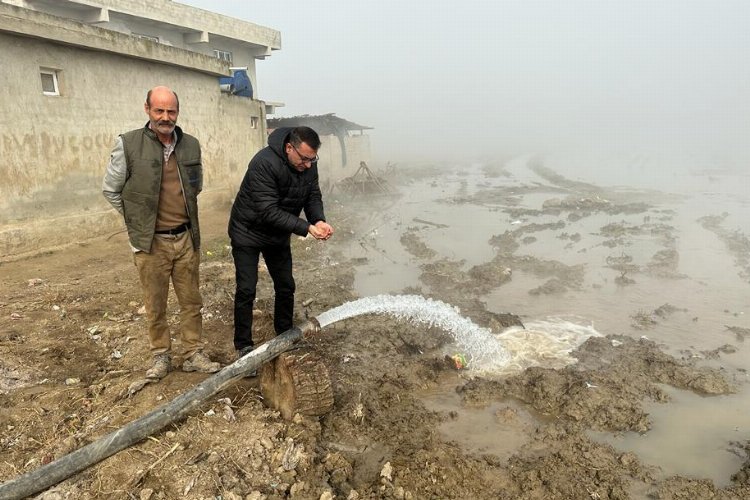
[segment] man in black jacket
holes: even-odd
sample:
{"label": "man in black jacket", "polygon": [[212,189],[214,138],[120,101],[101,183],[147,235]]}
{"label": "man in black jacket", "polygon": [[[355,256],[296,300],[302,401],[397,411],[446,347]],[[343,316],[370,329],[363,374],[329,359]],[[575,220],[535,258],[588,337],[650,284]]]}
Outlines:
{"label": "man in black jacket", "polygon": [[[269,136],[268,145],[253,157],[234,202],[229,222],[229,232],[236,272],[236,289],[234,309],[234,347],[242,357],[253,349],[252,333],[253,305],[256,294],[259,257],[261,253],[274,283],[275,298],[274,313],[274,328],[277,335],[293,327],[293,319],[295,284],[292,272],[292,258],[290,239],[292,233],[302,236],[309,234],[320,240],[327,240],[333,233],[333,229],[325,220],[322,198],[318,180],[317,153],[321,143],[318,134],[310,127],[278,128]],[[299,218],[303,209],[306,218]]]}

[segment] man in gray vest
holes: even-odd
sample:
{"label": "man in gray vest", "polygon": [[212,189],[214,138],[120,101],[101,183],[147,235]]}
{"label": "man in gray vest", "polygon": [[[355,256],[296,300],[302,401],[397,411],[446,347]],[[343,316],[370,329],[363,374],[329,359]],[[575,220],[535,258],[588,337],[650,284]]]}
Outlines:
{"label": "man in gray vest", "polygon": [[183,371],[215,372],[220,369],[219,363],[213,362],[202,352],[202,300],[199,290],[200,239],[197,198],[202,188],[201,148],[197,139],[183,132],[176,124],[179,111],[179,98],[171,89],[161,86],[148,91],[144,107],[149,119],[144,127],[120,135],[116,140],[103,182],[103,194],[110,204],[123,215],[143,291],[151,353],[154,357],[152,367],[146,371],[147,378],[160,380],[171,370],[171,340],[166,315],[170,278],[180,306],[180,329],[184,351]]}

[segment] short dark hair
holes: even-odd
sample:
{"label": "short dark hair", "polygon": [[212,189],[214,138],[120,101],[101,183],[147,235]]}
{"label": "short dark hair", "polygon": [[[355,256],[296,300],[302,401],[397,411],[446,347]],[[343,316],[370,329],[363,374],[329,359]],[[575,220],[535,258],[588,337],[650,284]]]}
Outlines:
{"label": "short dark hair", "polygon": [[295,147],[299,147],[304,142],[311,148],[317,151],[321,144],[320,138],[316,131],[309,127],[303,126],[293,128],[289,135],[288,142],[292,144]]}
{"label": "short dark hair", "polygon": [[[150,109],[151,105],[150,98],[152,93],[152,89],[147,92],[146,100],[146,104]],[[179,98],[176,92],[172,90],[172,92],[176,100],[177,106],[177,107],[178,112],[180,107],[179,102]]]}

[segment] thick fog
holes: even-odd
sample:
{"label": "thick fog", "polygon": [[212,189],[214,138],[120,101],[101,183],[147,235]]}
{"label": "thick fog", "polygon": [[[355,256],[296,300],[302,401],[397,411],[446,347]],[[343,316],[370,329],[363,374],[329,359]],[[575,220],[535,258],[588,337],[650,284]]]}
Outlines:
{"label": "thick fog", "polygon": [[188,4],[271,27],[282,32],[282,50],[258,64],[258,98],[286,103],[275,116],[330,113],[372,127],[373,154],[380,161],[405,159],[502,159],[519,153],[568,154],[579,157],[615,158],[626,163],[703,168],[741,168],[750,158],[750,142],[745,138],[750,107],[750,66],[746,62],[750,47],[750,3],[743,1],[651,1],[551,0],[403,2],[399,0],[298,2],[181,0]]}

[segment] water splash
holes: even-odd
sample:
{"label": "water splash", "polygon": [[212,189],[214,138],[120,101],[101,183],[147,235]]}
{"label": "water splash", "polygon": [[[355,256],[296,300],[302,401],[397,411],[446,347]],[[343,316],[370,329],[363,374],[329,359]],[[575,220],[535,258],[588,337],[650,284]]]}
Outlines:
{"label": "water splash", "polygon": [[514,372],[521,371],[532,366],[543,366],[547,368],[560,368],[578,361],[569,354],[589,338],[602,335],[591,326],[583,326],[566,320],[551,318],[553,319],[525,322],[525,328],[516,326],[507,329],[497,335],[498,339],[509,352],[511,357],[504,371]]}
{"label": "water splash", "polygon": [[322,328],[341,320],[364,314],[386,314],[398,319],[405,319],[418,324],[438,327],[448,332],[453,336],[457,349],[469,357],[471,368],[475,370],[495,370],[505,368],[511,356],[489,329],[480,327],[468,319],[461,316],[456,308],[438,300],[429,299],[418,295],[377,295],[348,302],[325,312],[316,317]]}
{"label": "water splash", "polygon": [[452,335],[457,349],[465,354],[470,360],[469,369],[486,374],[507,374],[520,371],[531,366],[543,366],[551,368],[558,368],[576,362],[569,353],[589,338],[601,335],[591,326],[583,326],[568,321],[556,319],[541,321],[527,322],[525,327],[511,327],[498,334],[477,325],[461,315],[458,309],[446,303],[416,295],[377,295],[348,302],[325,312],[316,317],[322,327],[346,319],[365,314],[386,314],[398,319],[405,319],[414,323],[442,328]]}

